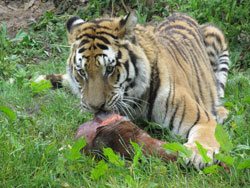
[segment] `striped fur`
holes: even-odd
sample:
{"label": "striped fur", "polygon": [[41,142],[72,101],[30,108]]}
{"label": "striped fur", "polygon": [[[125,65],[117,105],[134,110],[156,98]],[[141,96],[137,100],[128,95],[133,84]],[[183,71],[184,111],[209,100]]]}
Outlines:
{"label": "striped fur", "polygon": [[203,36],[206,48],[209,58],[211,64],[215,73],[217,82],[218,91],[219,97],[224,97],[224,90],[227,78],[227,72],[228,74],[230,60],[229,59],[228,45],[227,45],[224,33],[215,25],[213,24],[206,24],[201,26],[201,29],[203,33]]}
{"label": "striped fur", "polygon": [[67,21],[68,38],[71,45],[71,51],[67,65],[67,72],[68,76],[64,76],[81,99],[81,105],[83,110],[95,112],[101,109],[108,110],[113,110],[119,113],[127,115],[133,118],[146,118],[159,124],[163,127],[168,128],[174,133],[188,139],[185,145],[193,151],[193,155],[186,162],[193,163],[195,167],[202,168],[207,165],[211,165],[214,161],[204,165],[196,147],[195,140],[208,150],[208,156],[213,158],[214,154],[219,152],[219,145],[214,136],[216,123],[222,123],[227,116],[227,110],[221,105],[219,98],[224,96],[224,91],[229,63],[228,48],[224,35],[219,28],[211,24],[200,25],[190,16],[180,13],[175,13],[157,26],[148,28],[137,24],[137,18],[133,12],[124,18],[106,19],[101,19],[85,22],[76,16]]}

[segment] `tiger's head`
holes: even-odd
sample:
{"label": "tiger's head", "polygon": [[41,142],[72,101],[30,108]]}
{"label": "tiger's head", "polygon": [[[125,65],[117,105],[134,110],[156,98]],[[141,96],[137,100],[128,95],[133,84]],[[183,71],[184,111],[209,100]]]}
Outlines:
{"label": "tiger's head", "polygon": [[73,17],[68,20],[66,24],[68,40],[71,45],[71,52],[68,59],[67,68],[70,84],[81,100],[81,106],[84,111],[96,112],[100,110],[115,111],[124,114],[129,114],[132,109],[132,104],[138,106],[138,101],[145,92],[149,84],[150,76],[150,66],[148,60],[138,42],[135,30],[137,23],[137,18],[135,13],[131,13],[123,18],[103,19],[98,19],[87,22],[84,21],[78,17]]}

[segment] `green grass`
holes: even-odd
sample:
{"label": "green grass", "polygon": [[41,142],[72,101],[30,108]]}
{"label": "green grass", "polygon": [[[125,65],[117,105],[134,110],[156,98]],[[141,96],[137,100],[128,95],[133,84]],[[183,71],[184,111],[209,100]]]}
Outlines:
{"label": "green grass", "polygon": [[[234,158],[234,163],[229,165],[230,171],[218,167],[215,172],[206,174],[204,170],[199,171],[184,166],[181,158],[177,163],[164,164],[158,158],[142,156],[139,149],[135,149],[136,156],[133,161],[127,161],[121,157],[117,159],[115,154],[106,154],[103,161],[98,158],[82,155],[80,157],[73,153],[77,148],[74,139],[77,128],[84,122],[92,118],[91,114],[80,113],[79,101],[67,88],[56,90],[48,90],[36,92],[35,88],[28,76],[35,77],[40,74],[48,74],[65,72],[65,65],[69,50],[66,39],[66,34],[64,28],[64,22],[71,16],[66,14],[58,16],[50,12],[44,14],[39,23],[30,26],[27,32],[22,31],[13,39],[9,39],[3,24],[0,30],[0,110],[0,144],[1,148],[0,157],[0,187],[246,187],[250,186],[250,168],[236,169],[240,163],[249,159],[250,151],[249,139],[250,131],[250,99],[249,42],[245,37],[238,39],[243,32],[249,37],[249,30],[250,26],[249,19],[245,13],[249,6],[248,1],[243,1],[238,5],[228,0],[224,1],[204,1],[206,5],[202,5],[202,1],[177,1],[162,1],[164,5],[168,5],[169,10],[162,9],[162,3],[156,3],[152,10],[134,1],[129,1],[130,4],[138,7],[137,13],[141,15],[140,21],[143,22],[167,16],[173,10],[178,10],[189,13],[201,23],[212,21],[221,26],[225,31],[230,42],[231,64],[224,102],[226,107],[231,111],[224,127],[234,148],[229,151],[223,153]],[[91,0],[89,9],[85,12],[79,11],[79,15],[88,20],[101,15],[104,8],[110,7],[111,1],[97,5],[97,0]],[[168,131],[152,131],[149,124],[146,128],[152,136],[173,142],[173,138],[167,135]],[[14,77],[16,81],[12,84],[8,81]],[[125,14],[121,10],[118,15]],[[69,157],[72,153],[73,158]]]}

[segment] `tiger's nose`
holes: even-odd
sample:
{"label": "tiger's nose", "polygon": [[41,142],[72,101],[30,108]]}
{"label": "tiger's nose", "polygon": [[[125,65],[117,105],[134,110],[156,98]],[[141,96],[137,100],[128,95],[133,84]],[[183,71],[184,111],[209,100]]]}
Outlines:
{"label": "tiger's nose", "polygon": [[97,111],[103,109],[105,105],[105,102],[97,105],[90,105],[92,109],[97,110]]}

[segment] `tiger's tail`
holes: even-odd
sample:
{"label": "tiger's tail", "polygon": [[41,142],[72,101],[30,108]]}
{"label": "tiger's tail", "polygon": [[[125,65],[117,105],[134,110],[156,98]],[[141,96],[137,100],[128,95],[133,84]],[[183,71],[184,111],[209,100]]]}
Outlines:
{"label": "tiger's tail", "polygon": [[224,97],[224,90],[227,79],[227,75],[228,73],[230,60],[229,59],[228,45],[224,34],[216,25],[212,24],[205,24],[200,26],[203,33],[204,42],[206,47],[207,54],[208,54],[211,65],[214,71],[217,83],[218,92],[219,98]]}

